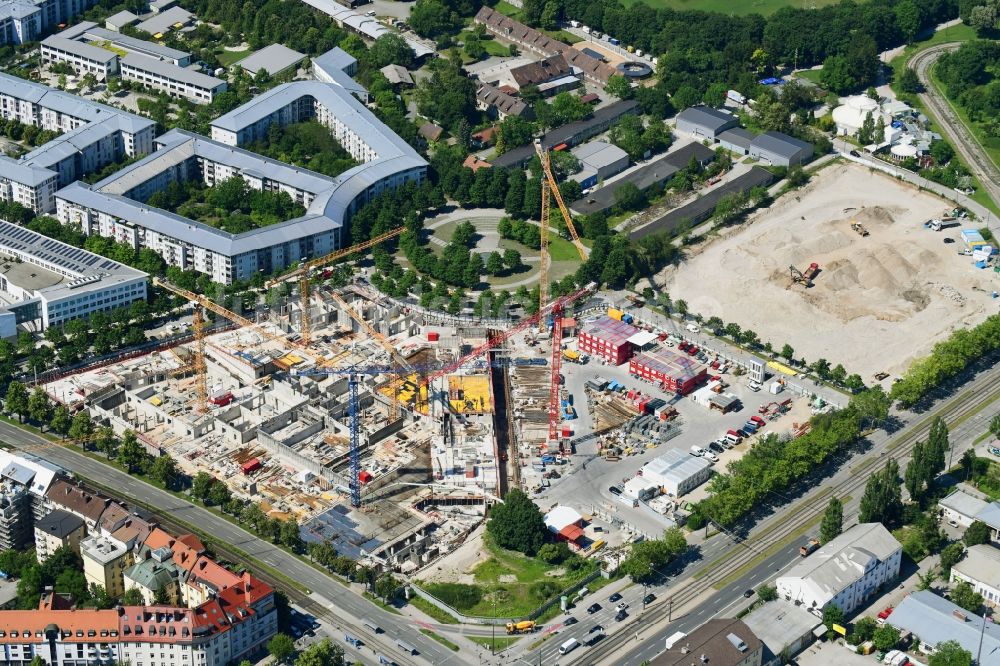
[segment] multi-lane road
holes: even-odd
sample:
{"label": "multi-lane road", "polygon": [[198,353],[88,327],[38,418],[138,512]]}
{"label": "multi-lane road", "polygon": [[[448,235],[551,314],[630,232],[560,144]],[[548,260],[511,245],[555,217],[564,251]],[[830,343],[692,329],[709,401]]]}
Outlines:
{"label": "multi-lane road", "polygon": [[1000,205],[1000,170],[986,152],[982,145],[956,113],[950,103],[936,87],[930,77],[930,71],[937,59],[945,53],[956,50],[960,46],[960,42],[950,42],[928,48],[917,53],[910,58],[907,65],[915,71],[925,90],[919,97],[938,122],[943,132],[950,140],[995,204]]}
{"label": "multi-lane road", "polygon": [[[0,440],[18,448],[27,447],[31,453],[114,491],[117,497],[146,505],[159,513],[188,525],[194,525],[220,543],[229,545],[267,565],[310,590],[312,594],[308,598],[299,600],[307,610],[324,617],[336,627],[362,639],[367,647],[368,657],[383,654],[401,664],[433,664],[437,666],[474,663],[467,651],[453,652],[437,642],[423,635],[409,618],[386,612],[327,575],[272,544],[261,539],[223,518],[97,460],[92,459],[73,450],[55,445],[40,436],[0,421]],[[417,647],[419,655],[408,655],[395,643],[398,638]],[[384,631],[376,635],[362,624],[364,619],[372,619]]]}

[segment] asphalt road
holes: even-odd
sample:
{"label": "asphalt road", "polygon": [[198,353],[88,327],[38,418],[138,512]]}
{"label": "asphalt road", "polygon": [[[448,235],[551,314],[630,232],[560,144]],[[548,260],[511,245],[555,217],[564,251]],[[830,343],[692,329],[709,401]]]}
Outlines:
{"label": "asphalt road", "polygon": [[957,41],[934,46],[919,52],[910,58],[907,65],[914,69],[925,90],[919,96],[921,100],[931,112],[952,144],[965,161],[995,204],[1000,205],[1000,171],[983,148],[979,141],[957,115],[946,98],[937,90],[930,78],[930,71],[934,63],[942,54],[955,50],[961,45]]}
{"label": "asphalt road", "polygon": [[[110,466],[69,449],[50,444],[48,440],[4,422],[0,422],[0,440],[17,447],[49,444],[46,448],[30,452],[63,468],[111,489],[122,499],[138,501],[153,507],[158,511],[191,525],[195,525],[221,542],[231,545],[279,571],[309,589],[317,611],[327,608],[335,619],[335,627],[361,638],[372,651],[383,654],[401,664],[425,663],[440,666],[474,663],[467,654],[453,652],[422,634],[409,618],[384,611],[340,583],[275,546],[262,540],[210,511],[178,498]],[[405,655],[395,643],[397,637],[417,647],[418,656]],[[385,631],[377,635],[362,625],[363,619],[371,619]]]}
{"label": "asphalt road", "polygon": [[[756,587],[796,561],[801,537],[786,542],[805,522],[821,514],[830,496],[850,497],[844,508],[845,524],[850,525],[856,514],[867,477],[880,468],[888,455],[905,462],[917,439],[926,438],[931,416],[941,414],[949,424],[964,416],[968,418],[951,432],[952,454],[955,461],[977,436],[986,430],[990,417],[1000,411],[1000,366],[992,366],[936,405],[934,410],[917,415],[911,413],[897,414],[903,424],[891,437],[880,430],[869,437],[872,447],[841,462],[836,472],[797,498],[787,498],[768,516],[757,523],[748,537],[737,541],[722,533],[704,544],[701,557],[689,566],[667,594],[655,604],[653,614],[639,622],[634,622],[588,651],[577,651],[565,657],[564,662],[623,664],[638,664],[662,651],[665,639],[677,631],[686,631],[721,613],[741,598],[744,590]],[[744,575],[717,591],[712,588],[735,570],[753,562],[775,544],[780,544],[779,550],[753,566]],[[670,597],[674,598],[674,621],[668,623],[663,610]],[[697,580],[692,577],[700,570],[704,574]],[[990,404],[981,412],[977,412],[982,403]],[[639,640],[633,638],[638,630]]]}

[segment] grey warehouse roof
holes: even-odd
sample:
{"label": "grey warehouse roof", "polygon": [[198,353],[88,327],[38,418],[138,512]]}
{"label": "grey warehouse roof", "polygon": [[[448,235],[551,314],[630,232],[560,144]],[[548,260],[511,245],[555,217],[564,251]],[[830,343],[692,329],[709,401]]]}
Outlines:
{"label": "grey warehouse roof", "polygon": [[754,138],[753,134],[747,130],[739,127],[724,130],[716,137],[718,141],[741,147],[745,150],[749,148]]}
{"label": "grey warehouse roof", "polygon": [[152,41],[142,40],[94,25],[80,33],[87,39],[94,41],[107,41],[123,50],[156,57],[173,61],[184,61],[190,59],[190,53],[169,47]]}
{"label": "grey warehouse roof", "polygon": [[[886,620],[887,624],[912,633],[925,643],[931,646],[953,639],[974,655],[980,654],[981,658],[978,662],[981,666],[1000,666],[1000,628],[992,622],[985,622],[981,616],[967,611],[930,591],[917,591],[906,597]],[[979,647],[982,635],[982,649],[980,653]]]}
{"label": "grey warehouse roof", "polygon": [[185,24],[189,22],[193,15],[185,9],[174,6],[136,25],[137,29],[154,35],[158,33],[163,33],[170,29],[174,24],[179,23]]}
{"label": "grey warehouse roof", "polygon": [[119,27],[137,22],[139,18],[137,15],[127,10],[122,11],[117,13],[105,20],[107,24]]}
{"label": "grey warehouse roof", "polygon": [[968,548],[964,559],[954,566],[953,571],[983,583],[994,588],[1000,588],[1000,550],[988,544],[980,544]]}
{"label": "grey warehouse roof", "polygon": [[187,69],[162,60],[135,53],[129,53],[122,60],[123,64],[166,78],[208,90],[212,90],[226,82],[222,80],[199,72],[192,69]]}
{"label": "grey warehouse roof", "polygon": [[813,145],[782,133],[770,131],[756,136],[751,143],[752,147],[786,157],[794,157],[800,150],[807,150],[811,153],[813,149]]}
{"label": "grey warehouse roof", "polygon": [[969,518],[974,519],[980,511],[986,508],[987,502],[960,489],[957,489],[938,502],[939,506],[953,511]]}
{"label": "grey warehouse roof", "polygon": [[734,115],[720,110],[705,106],[696,106],[685,109],[678,114],[677,119],[680,121],[685,121],[715,131],[736,119]]}
{"label": "grey warehouse roof", "polygon": [[330,69],[336,69],[342,71],[357,65],[357,59],[339,47],[335,47],[311,60],[314,67],[319,67],[325,70]]}
{"label": "grey warehouse roof", "polygon": [[255,74],[262,69],[272,76],[300,63],[306,56],[281,44],[272,44],[235,63],[248,72]]}

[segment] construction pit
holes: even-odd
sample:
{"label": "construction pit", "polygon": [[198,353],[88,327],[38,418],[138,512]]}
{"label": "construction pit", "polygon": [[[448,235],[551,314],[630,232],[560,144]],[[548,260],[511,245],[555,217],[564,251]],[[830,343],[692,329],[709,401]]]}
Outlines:
{"label": "construction pit", "polygon": [[[695,249],[683,263],[660,274],[656,282],[674,298],[686,300],[690,311],[706,318],[715,316],[756,332],[762,342],[770,342],[777,351],[786,343],[795,349],[795,357],[812,362],[822,357],[871,383],[876,373],[889,373],[886,384],[953,331],[978,324],[997,309],[990,293],[1000,287],[1000,278],[992,271],[976,269],[970,257],[958,254],[963,248],[958,225],[936,233],[924,227],[924,222],[954,207],[952,203],[860,165],[837,163],[817,171],[806,186],[782,196],[769,208],[755,212],[744,225],[723,231]],[[808,287],[792,280],[790,266],[807,273],[814,262],[819,268]],[[864,237],[851,226],[859,222],[869,233]],[[942,242],[948,236],[956,242]]]}
{"label": "construction pit", "polygon": [[[471,367],[442,375],[421,391],[415,372],[396,382],[392,376],[363,370],[395,365],[385,347],[388,343],[420,373],[455,361],[457,351],[480,345],[486,332],[436,325],[432,343],[425,322],[405,309],[349,290],[331,297],[330,289],[316,289],[310,303],[312,347],[308,352],[283,337],[297,338],[301,312],[297,298],[272,308],[258,325],[204,336],[205,402],[200,403],[194,343],[114,362],[46,384],[51,397],[73,409],[87,408],[97,426],[110,426],[120,435],[132,429],[151,455],[171,455],[188,476],[204,472],[225,483],[234,496],[257,502],[270,517],[298,520],[305,542],[327,541],[341,554],[404,572],[417,571],[458,544],[482,520],[484,499],[497,491],[490,394],[484,370]],[[355,510],[350,501],[350,374],[357,378],[362,508]],[[381,344],[342,309],[345,304],[385,341]],[[444,401],[458,408],[450,421],[444,418]]]}

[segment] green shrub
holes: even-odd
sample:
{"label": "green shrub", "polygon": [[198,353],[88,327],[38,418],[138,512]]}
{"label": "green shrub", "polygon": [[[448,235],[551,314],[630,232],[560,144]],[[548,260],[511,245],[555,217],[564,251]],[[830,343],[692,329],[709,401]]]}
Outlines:
{"label": "green shrub", "polygon": [[482,599],[482,591],[476,586],[458,583],[435,583],[425,586],[426,590],[445,603],[460,611],[467,611],[475,607]]}

